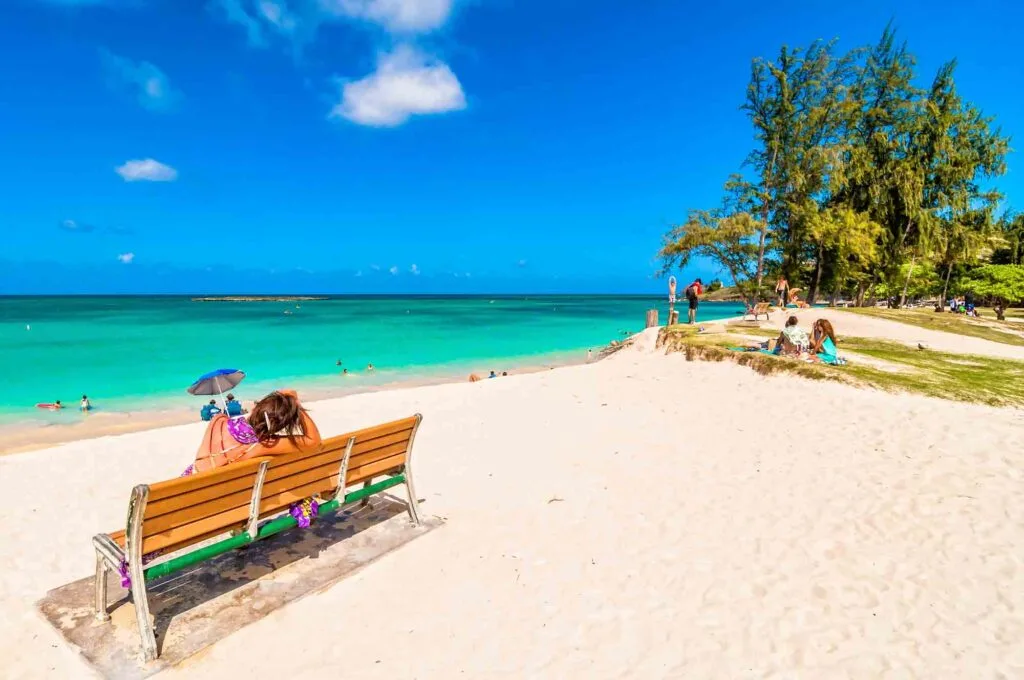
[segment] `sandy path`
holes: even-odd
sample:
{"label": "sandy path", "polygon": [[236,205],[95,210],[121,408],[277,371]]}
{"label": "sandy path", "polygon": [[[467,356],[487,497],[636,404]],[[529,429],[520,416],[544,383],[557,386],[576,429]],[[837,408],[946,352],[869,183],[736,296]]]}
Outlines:
{"label": "sandy path", "polygon": [[927,329],[880,318],[866,316],[837,309],[817,308],[813,309],[788,310],[784,313],[773,312],[765,327],[782,328],[788,316],[795,313],[803,327],[809,329],[815,319],[826,318],[832,323],[839,338],[845,336],[886,339],[912,345],[923,343],[933,350],[957,353],[964,353],[1019,360],[1024,360],[1024,346],[1015,346],[973,337]]}
{"label": "sandy path", "polygon": [[[415,457],[423,512],[447,517],[448,524],[318,596],[295,603],[227,639],[167,676],[277,678],[322,673],[327,666],[354,678],[637,678],[682,677],[976,678],[1024,676],[1024,413],[780,377],[765,378],[737,365],[697,363],[628,351],[598,364],[488,381],[364,395],[318,404],[315,414],[324,432],[333,433],[419,410],[426,414]],[[85,668],[29,608],[48,588],[91,573],[90,534],[118,526],[131,484],[174,474],[183,466],[201,428],[192,425],[68,445],[0,459],[5,534],[0,544],[0,564],[8,578],[0,583],[0,645],[7,677],[77,677]],[[776,403],[812,413],[775,427]]]}

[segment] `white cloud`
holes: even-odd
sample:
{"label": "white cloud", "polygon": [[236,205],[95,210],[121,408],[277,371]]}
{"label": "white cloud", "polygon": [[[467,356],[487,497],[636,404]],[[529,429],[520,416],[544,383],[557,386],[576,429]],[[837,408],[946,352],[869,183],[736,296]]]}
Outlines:
{"label": "white cloud", "polygon": [[150,158],[141,160],[131,160],[114,169],[126,182],[139,181],[167,182],[177,180],[178,173],[174,168]]}
{"label": "white cloud", "polygon": [[520,259],[517,264],[518,264],[518,267],[525,267],[527,264],[527,260],[523,259]]}
{"label": "white cloud", "polygon": [[321,6],[328,12],[338,16],[367,21],[377,24],[392,32],[401,33],[418,33],[427,32],[441,27],[451,15],[454,0],[321,0]]}
{"label": "white cloud", "polygon": [[380,56],[376,71],[360,80],[346,83],[342,86],[341,101],[333,107],[329,117],[341,117],[359,124],[386,127],[401,125],[414,115],[436,114],[465,109],[466,101],[461,85],[447,64],[431,58],[409,45],[400,45],[392,52]]}
{"label": "white cloud", "polygon": [[143,107],[156,111],[165,111],[171,109],[180,98],[181,94],[172,88],[167,77],[157,66],[145,61],[136,61],[116,55],[106,50],[101,50],[101,57],[112,87],[120,89],[125,88],[132,92]]}
{"label": "white cloud", "polygon": [[277,28],[281,32],[290,34],[296,29],[297,22],[294,16],[289,12],[287,7],[284,3],[274,2],[270,0],[261,0],[258,4],[258,9],[263,18]]}
{"label": "white cloud", "polygon": [[229,22],[238,24],[245,30],[249,45],[254,46],[264,46],[266,42],[263,33],[263,28],[259,20],[245,9],[242,0],[213,0],[213,4],[219,8]]}
{"label": "white cloud", "polygon": [[135,253],[130,252],[117,255],[117,259],[124,264],[130,264],[134,261]]}
{"label": "white cloud", "polygon": [[381,267],[379,265],[375,264],[371,264],[370,267],[371,270],[376,271],[380,271]]}
{"label": "white cloud", "polygon": [[398,267],[396,266],[391,266],[388,271],[392,275],[397,275],[399,271]]}
{"label": "white cloud", "polygon": [[59,225],[61,229],[72,232],[81,233],[86,233],[94,231],[95,227],[94,225],[86,224],[73,220],[68,219],[62,221]]}
{"label": "white cloud", "polygon": [[419,275],[421,272],[417,265],[416,264],[412,264],[409,270],[411,274],[415,275]]}
{"label": "white cloud", "polygon": [[357,277],[362,277],[363,275],[363,271],[361,270],[359,270],[355,272],[354,276]]}

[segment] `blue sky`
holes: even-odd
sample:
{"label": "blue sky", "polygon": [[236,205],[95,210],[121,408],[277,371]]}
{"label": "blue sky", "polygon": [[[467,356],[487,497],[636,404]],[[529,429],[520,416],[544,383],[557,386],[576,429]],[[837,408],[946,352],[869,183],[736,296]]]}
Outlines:
{"label": "blue sky", "polygon": [[[1014,134],[1024,122],[1024,72],[1016,46],[1024,9],[1012,2],[795,2],[684,3],[680,1],[440,0],[7,0],[0,29],[5,68],[0,71],[0,293],[244,292],[661,292],[665,282],[650,278],[661,234],[689,208],[716,205],[726,176],[738,169],[751,143],[750,128],[740,109],[752,57],[775,55],[779,46],[838,36],[842,49],[873,42],[891,17],[917,57],[924,82],[946,58],[958,57],[960,90]],[[1021,208],[1024,204],[1017,152],[999,186]],[[716,273],[707,263],[696,263],[684,276]]]}

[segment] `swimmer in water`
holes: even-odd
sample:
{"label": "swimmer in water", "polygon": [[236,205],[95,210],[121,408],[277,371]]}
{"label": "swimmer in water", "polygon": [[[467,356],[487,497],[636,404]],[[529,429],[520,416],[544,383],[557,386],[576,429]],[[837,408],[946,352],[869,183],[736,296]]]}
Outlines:
{"label": "swimmer in water", "polygon": [[56,411],[57,410],[64,408],[60,400],[56,400],[54,403],[53,407]]}
{"label": "swimmer in water", "polygon": [[336,362],[336,366],[341,366],[342,364],[342,362],[339,358]]}
{"label": "swimmer in water", "polygon": [[87,396],[83,394],[80,405],[80,410],[83,412],[89,412],[92,408],[91,404]]}
{"label": "swimmer in water", "polygon": [[343,368],[342,375],[344,376],[348,376],[349,374],[349,372],[347,368],[345,368],[344,370]]}
{"label": "swimmer in water", "polygon": [[371,363],[367,365],[367,371],[373,371],[375,370],[373,364]]}

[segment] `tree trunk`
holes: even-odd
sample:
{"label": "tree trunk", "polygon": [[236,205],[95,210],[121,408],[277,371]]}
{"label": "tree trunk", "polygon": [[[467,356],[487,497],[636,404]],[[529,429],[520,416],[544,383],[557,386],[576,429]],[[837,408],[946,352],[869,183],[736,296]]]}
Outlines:
{"label": "tree trunk", "polygon": [[765,196],[762,209],[762,226],[760,230],[758,257],[756,273],[756,280],[755,297],[759,300],[763,281],[764,265],[764,258],[766,246],[766,238],[768,229],[769,207],[768,183],[770,177],[773,172],[777,154],[777,148],[773,150],[772,159],[764,179]]}
{"label": "tree trunk", "polygon": [[865,285],[863,282],[859,282],[856,297],[855,307],[863,307],[864,298],[865,292]]}
{"label": "tree trunk", "polygon": [[809,288],[807,298],[807,304],[812,305],[814,304],[820,283],[822,271],[823,247],[819,242],[817,252],[814,275]]}
{"label": "tree trunk", "polygon": [[947,273],[945,277],[944,286],[941,298],[940,299],[940,303],[944,308],[947,297],[948,285],[952,268],[952,263],[950,263],[947,269]]}
{"label": "tree trunk", "polygon": [[899,309],[904,306],[910,281],[913,273],[916,260],[916,254],[913,254],[908,272],[900,298],[899,305]]}
{"label": "tree trunk", "polygon": [[[867,290],[871,292],[871,298],[870,296],[869,301],[873,306],[875,301],[874,295],[874,291],[878,284],[879,276],[877,268],[872,274],[872,278]],[[863,306],[863,298],[865,294],[863,287],[864,283],[861,283],[861,292],[859,293],[860,299],[858,306]]]}
{"label": "tree trunk", "polygon": [[912,218],[908,218],[908,222],[901,238],[900,245],[901,249],[904,245],[911,229],[913,222]]}

